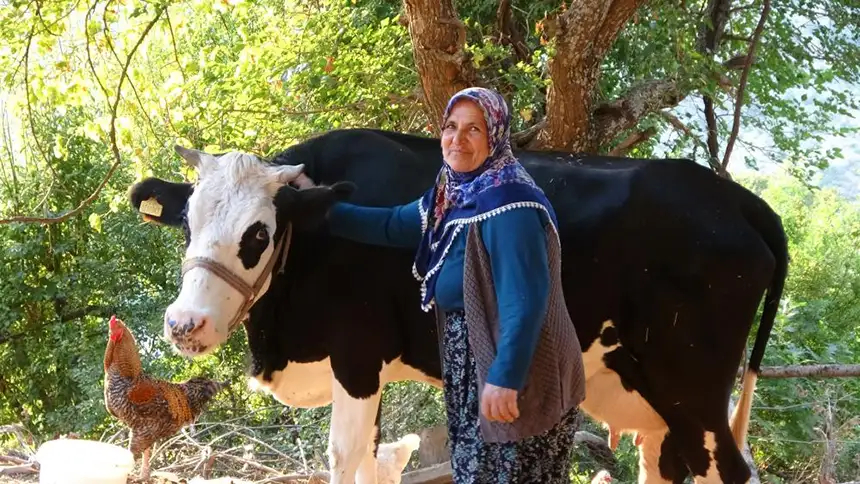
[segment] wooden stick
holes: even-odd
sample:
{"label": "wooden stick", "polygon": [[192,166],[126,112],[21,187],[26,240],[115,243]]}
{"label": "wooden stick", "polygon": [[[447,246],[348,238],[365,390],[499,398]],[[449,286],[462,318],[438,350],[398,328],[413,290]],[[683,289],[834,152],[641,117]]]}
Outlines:
{"label": "wooden stick", "polygon": [[15,456],[7,455],[0,455],[0,461],[5,461],[13,464],[20,465],[27,464],[31,462],[29,460],[20,458]]}
{"label": "wooden stick", "polygon": [[0,467],[0,476],[12,475],[19,474],[31,474],[39,472],[35,468],[34,464],[30,463],[31,464],[14,466]]}
{"label": "wooden stick", "polygon": [[[860,364],[816,364],[814,365],[793,365],[762,367],[758,377],[765,378],[831,378],[860,377]],[[743,369],[738,369],[738,375],[742,375]]]}

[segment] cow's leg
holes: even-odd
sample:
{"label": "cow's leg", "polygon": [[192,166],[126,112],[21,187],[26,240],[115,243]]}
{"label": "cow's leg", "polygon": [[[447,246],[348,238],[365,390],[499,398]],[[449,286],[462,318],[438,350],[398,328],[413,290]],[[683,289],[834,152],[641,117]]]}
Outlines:
{"label": "cow's leg", "polygon": [[660,462],[663,451],[664,442],[668,434],[668,429],[659,430],[646,433],[638,433],[636,437],[639,453],[639,469],[638,484],[672,484],[672,481],[663,477],[660,470]]}
{"label": "cow's leg", "polygon": [[737,448],[729,427],[727,425],[716,432],[703,431],[703,446],[708,455],[707,467],[702,466],[698,469],[693,469],[695,484],[742,484],[748,481],[751,474],[741,453]]}
{"label": "cow's leg", "polygon": [[[349,395],[337,379],[333,378],[333,395],[331,425],[328,450],[331,470],[331,484],[376,484],[376,463],[364,465],[368,455],[372,453],[372,436],[374,424],[374,417],[380,404],[381,388],[375,393],[366,398],[355,398]],[[356,475],[360,467],[362,471]]]}
{"label": "cow's leg", "polygon": [[381,402],[377,401],[376,418],[373,426],[371,432],[369,444],[359,466],[356,480],[360,483],[376,483],[379,472],[377,454],[381,430],[380,426],[381,412]]}

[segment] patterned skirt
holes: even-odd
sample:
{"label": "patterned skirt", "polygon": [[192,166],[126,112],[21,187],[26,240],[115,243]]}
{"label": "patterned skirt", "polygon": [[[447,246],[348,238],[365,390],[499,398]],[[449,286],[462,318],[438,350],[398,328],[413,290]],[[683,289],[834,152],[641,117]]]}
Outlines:
{"label": "patterned skirt", "polygon": [[479,400],[476,363],[469,344],[465,316],[463,310],[446,313],[446,324],[444,338],[444,391],[448,421],[449,443],[455,484],[476,484],[493,483],[508,484],[541,483],[545,484],[570,483],[569,473],[575,434],[579,424],[579,413],[576,407],[566,414],[556,426],[540,435],[509,443],[485,443],[481,436],[479,426]]}

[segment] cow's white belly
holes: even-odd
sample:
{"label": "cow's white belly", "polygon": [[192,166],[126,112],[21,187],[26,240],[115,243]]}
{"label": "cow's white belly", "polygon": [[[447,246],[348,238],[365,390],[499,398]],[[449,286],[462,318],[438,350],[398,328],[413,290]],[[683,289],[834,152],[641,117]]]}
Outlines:
{"label": "cow's white belly", "polygon": [[442,383],[440,379],[434,378],[413,367],[403,363],[398,356],[388,364],[384,364],[381,373],[381,380],[383,384],[392,382],[403,381],[415,381],[429,384],[441,389]]}
{"label": "cow's white belly", "polygon": [[[285,405],[302,408],[309,408],[325,406],[332,402],[332,393],[333,373],[329,358],[311,363],[289,362],[285,369],[273,372],[271,381],[264,381],[261,375],[251,377],[249,383],[250,389],[271,394],[276,400]],[[441,380],[431,377],[417,369],[402,363],[399,357],[389,363],[384,364],[380,372],[380,380],[381,384],[398,381],[416,381],[426,383],[441,388]]]}
{"label": "cow's white belly", "polygon": [[[607,424],[613,432],[636,432],[642,434],[663,431],[667,426],[665,422],[644,399],[637,391],[627,391],[622,385],[619,375],[605,366],[602,356],[621,346],[620,342],[610,346],[603,346],[598,335],[583,354],[584,369],[586,380],[586,398],[580,407],[594,418]],[[614,326],[612,321],[605,321],[600,332]]]}
{"label": "cow's white belly", "polygon": [[262,375],[257,375],[250,378],[249,385],[252,390],[265,392],[271,394],[276,400],[285,405],[303,408],[310,408],[328,405],[332,400],[332,371],[329,357],[317,362],[309,363],[303,363],[289,362],[283,370],[273,372],[271,381],[262,380]]}

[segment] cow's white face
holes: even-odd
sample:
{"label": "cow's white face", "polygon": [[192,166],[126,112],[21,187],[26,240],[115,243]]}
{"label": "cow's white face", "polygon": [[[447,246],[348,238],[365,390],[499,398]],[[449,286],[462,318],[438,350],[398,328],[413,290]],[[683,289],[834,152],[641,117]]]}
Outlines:
{"label": "cow's white face", "polygon": [[[339,190],[339,185],[298,190],[287,185],[302,173],[303,166],[278,166],[267,163],[250,154],[233,152],[217,156],[177,147],[177,151],[198,172],[198,182],[194,185],[169,183],[156,179],[146,179],[132,188],[132,203],[146,215],[146,209],[139,208],[142,201],[155,198],[162,212],[148,218],[168,225],[183,226],[187,244],[185,259],[202,258],[219,264],[250,286],[255,284],[274,255],[276,242],[283,236],[288,221],[299,230],[318,225],[331,205],[350,190]],[[208,353],[227,340],[232,329],[230,325],[245,301],[244,294],[206,266],[194,266],[185,272],[178,297],[166,309],[164,317],[164,335],[183,355],[196,356]],[[270,284],[271,275],[266,275],[257,297],[263,296]]]}
{"label": "cow's white face", "polygon": [[[301,173],[301,166],[275,166],[263,163],[255,155],[233,152],[217,157],[203,153],[187,153],[183,156],[198,168],[198,181],[188,201],[186,218],[188,243],[185,259],[203,257],[217,262],[250,285],[256,281],[274,252],[274,240],[277,224],[274,200],[278,190]],[[179,295],[165,312],[165,334],[182,353],[192,356],[210,351],[225,341],[229,335],[228,325],[244,302],[244,296],[222,278],[204,267],[194,267],[185,273]],[[269,288],[269,276],[260,290],[261,295]]]}

